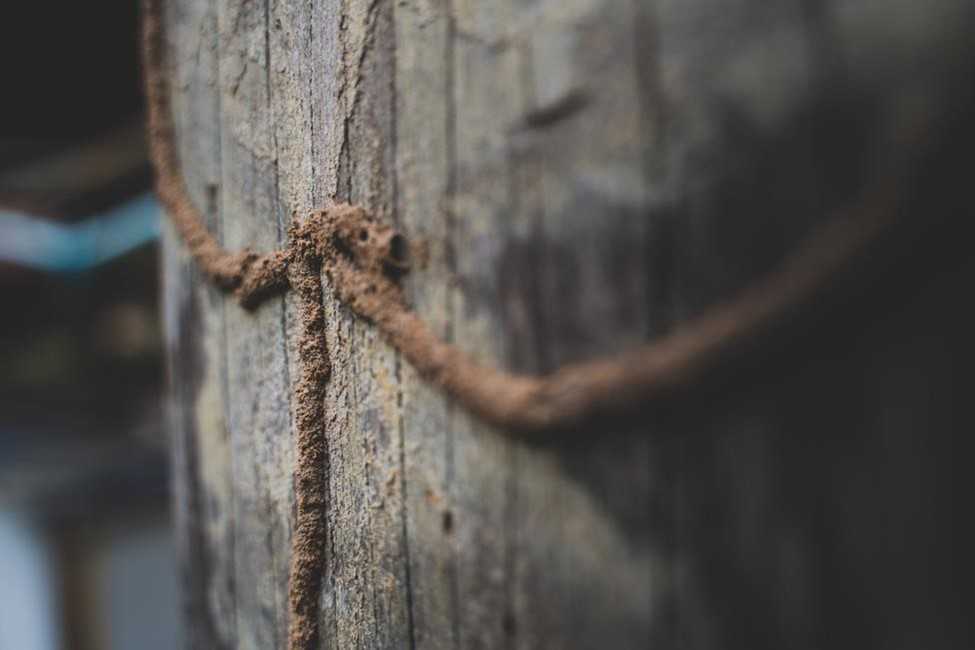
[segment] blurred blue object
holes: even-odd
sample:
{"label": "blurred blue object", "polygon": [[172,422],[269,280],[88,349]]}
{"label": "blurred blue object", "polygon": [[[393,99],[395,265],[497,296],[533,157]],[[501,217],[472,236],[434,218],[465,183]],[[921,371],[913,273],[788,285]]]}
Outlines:
{"label": "blurred blue object", "polygon": [[0,648],[23,650],[55,650],[60,644],[51,562],[47,546],[36,528],[23,518],[12,512],[0,510],[0,555],[3,559],[0,567]]}
{"label": "blurred blue object", "polygon": [[123,204],[103,214],[90,217],[79,223],[63,224],[18,213],[0,211],[0,262],[7,262],[51,272],[81,272],[100,265],[158,238],[160,207],[153,194],[146,194]]}

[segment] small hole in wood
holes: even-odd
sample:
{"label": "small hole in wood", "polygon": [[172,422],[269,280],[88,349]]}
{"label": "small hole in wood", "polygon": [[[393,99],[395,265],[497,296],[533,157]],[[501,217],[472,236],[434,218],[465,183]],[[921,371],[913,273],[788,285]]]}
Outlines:
{"label": "small hole in wood", "polygon": [[409,259],[409,247],[405,237],[399,234],[395,234],[390,240],[389,249],[389,256],[391,261],[396,264],[404,267],[408,265]]}

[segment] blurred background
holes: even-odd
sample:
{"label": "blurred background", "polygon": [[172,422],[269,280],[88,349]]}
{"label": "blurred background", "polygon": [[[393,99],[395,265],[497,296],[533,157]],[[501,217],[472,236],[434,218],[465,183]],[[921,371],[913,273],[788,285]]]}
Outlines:
{"label": "blurred background", "polygon": [[119,648],[175,648],[180,632],[176,591],[176,561],[169,528],[161,398],[163,372],[157,298],[157,257],[158,207],[150,193],[150,172],[142,130],[143,111],[138,48],[138,3],[128,0],[104,0],[97,3],[21,3],[4,7],[0,28],[0,230],[0,610],[0,650]]}

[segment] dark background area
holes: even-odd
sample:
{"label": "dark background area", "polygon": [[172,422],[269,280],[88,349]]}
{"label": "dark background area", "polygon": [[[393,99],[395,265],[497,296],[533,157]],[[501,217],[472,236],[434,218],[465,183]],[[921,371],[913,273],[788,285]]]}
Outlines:
{"label": "dark background area", "polygon": [[[144,246],[91,268],[61,271],[40,270],[0,260],[0,514],[14,523],[43,557],[40,574],[48,575],[53,634],[63,648],[127,647],[120,620],[140,620],[139,605],[155,601],[162,614],[159,625],[169,625],[167,603],[130,590],[132,579],[159,580],[158,594],[170,598],[165,572],[174,572],[169,545],[165,451],[161,402],[162,372],[156,246]],[[139,52],[139,3],[127,0],[89,3],[8,3],[0,21],[0,215],[37,220],[66,230],[93,222],[150,191],[151,177],[143,134],[143,100]],[[0,220],[0,237],[13,237],[13,224]],[[152,618],[137,624],[147,626],[145,642],[152,646]],[[0,592],[0,608],[14,606]],[[19,567],[9,566],[0,575],[14,575]]]}
{"label": "dark background area", "polygon": [[3,65],[5,96],[0,134],[5,137],[52,145],[87,139],[94,134],[138,115],[142,109],[138,49],[138,2],[109,0],[95,3],[14,3],[4,8],[4,19],[0,24],[0,55]]}

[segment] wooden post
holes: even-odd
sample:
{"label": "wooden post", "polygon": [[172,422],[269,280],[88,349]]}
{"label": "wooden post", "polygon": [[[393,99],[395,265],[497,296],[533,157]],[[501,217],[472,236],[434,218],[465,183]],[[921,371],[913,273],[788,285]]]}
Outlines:
{"label": "wooden post", "polygon": [[[909,3],[835,2],[543,0],[321,0],[175,0],[167,3],[166,32],[182,161],[189,189],[226,248],[279,249],[292,218],[334,200],[360,203],[428,248],[427,260],[405,280],[411,304],[442,336],[488,362],[531,373],[618,351],[669,331],[773,267],[810,226],[858,194],[893,141],[891,124],[906,96],[939,107],[946,100],[924,84],[949,69],[968,18],[964,0],[937,0],[917,9],[926,21],[905,18]],[[699,648],[930,647],[961,638],[965,616],[954,607],[948,522],[963,511],[945,503],[953,437],[966,422],[950,372],[955,346],[970,334],[971,320],[930,321],[964,291],[971,264],[931,282],[884,294],[857,311],[813,314],[803,343],[777,345],[778,362],[763,360],[712,390],[574,435],[529,445],[485,426],[418,379],[412,368],[337,301],[323,277],[331,374],[326,401],[328,535],[320,611],[322,648]],[[172,232],[165,233],[163,252],[175,498],[190,648],[284,648],[287,632],[287,585],[293,500],[291,406],[296,316],[291,295],[247,313],[203,282]]]}

